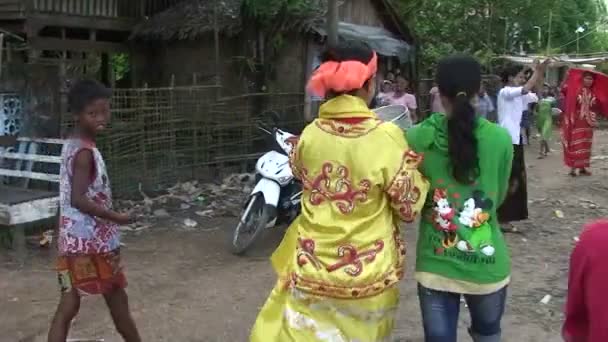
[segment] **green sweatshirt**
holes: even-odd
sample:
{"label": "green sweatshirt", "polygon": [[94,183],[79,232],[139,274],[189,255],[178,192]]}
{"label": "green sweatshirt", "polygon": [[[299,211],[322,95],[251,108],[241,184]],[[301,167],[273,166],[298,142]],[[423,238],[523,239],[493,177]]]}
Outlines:
{"label": "green sweatshirt", "polygon": [[423,153],[424,159],[420,171],[431,181],[430,192],[422,212],[418,242],[416,271],[434,274],[442,277],[480,285],[497,283],[509,278],[511,265],[509,252],[497,220],[496,211],[505,198],[507,193],[513,155],[513,149],[510,135],[506,130],[482,118],[478,118],[474,132],[478,142],[478,153],[480,176],[473,184],[465,185],[458,183],[452,176],[448,151],[447,118],[442,114],[433,114],[426,120],[407,131],[406,136],[409,144],[416,152]]}

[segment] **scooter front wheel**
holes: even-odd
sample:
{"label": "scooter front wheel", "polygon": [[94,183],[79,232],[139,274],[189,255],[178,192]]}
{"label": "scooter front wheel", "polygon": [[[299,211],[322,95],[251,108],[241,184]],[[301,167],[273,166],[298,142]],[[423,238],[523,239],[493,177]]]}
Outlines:
{"label": "scooter front wheel", "polygon": [[270,211],[261,192],[251,196],[233,234],[231,244],[233,254],[238,255],[243,255],[249,250],[260,236],[267,226],[270,220]]}

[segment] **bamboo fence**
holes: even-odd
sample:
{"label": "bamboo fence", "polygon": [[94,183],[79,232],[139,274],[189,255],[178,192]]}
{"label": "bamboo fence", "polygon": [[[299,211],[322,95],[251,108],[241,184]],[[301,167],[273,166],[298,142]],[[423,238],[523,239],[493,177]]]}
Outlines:
{"label": "bamboo fence", "polygon": [[[256,123],[262,121],[268,123],[270,117],[278,118],[273,124],[297,134],[303,127],[303,93],[247,94],[238,96],[218,98],[218,86],[192,86],[188,87],[126,89],[115,89],[112,100],[112,122],[108,131],[97,142],[108,167],[113,190],[119,197],[130,197],[138,193],[140,187],[147,192],[160,192],[179,181],[195,179],[209,181],[230,173],[251,172],[256,159],[271,146],[269,137],[256,129]],[[68,118],[62,121],[63,133],[67,133],[72,124]]]}

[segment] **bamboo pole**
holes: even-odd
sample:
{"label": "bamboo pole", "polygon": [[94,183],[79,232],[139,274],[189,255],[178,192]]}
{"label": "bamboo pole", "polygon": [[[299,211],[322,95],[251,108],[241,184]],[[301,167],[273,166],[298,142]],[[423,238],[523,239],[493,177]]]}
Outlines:
{"label": "bamboo pole", "polygon": [[550,57],[551,49],[551,40],[552,32],[553,14],[553,10],[550,10],[549,17],[549,27],[548,31],[547,50],[547,56]]}
{"label": "bamboo pole", "polygon": [[336,45],[338,42],[338,4],[337,0],[328,0],[327,19],[326,17],[327,24],[327,37],[329,45]]}
{"label": "bamboo pole", "polygon": [[0,80],[2,77],[3,62],[4,48],[4,33],[0,33]]}
{"label": "bamboo pole", "polygon": [[218,0],[214,0],[213,17],[214,38],[215,56],[215,66],[216,72],[215,83],[218,88],[218,92],[216,96],[218,99],[221,95],[221,75],[222,77],[221,68],[221,64],[220,60],[221,56],[220,51],[220,42],[218,20]]}

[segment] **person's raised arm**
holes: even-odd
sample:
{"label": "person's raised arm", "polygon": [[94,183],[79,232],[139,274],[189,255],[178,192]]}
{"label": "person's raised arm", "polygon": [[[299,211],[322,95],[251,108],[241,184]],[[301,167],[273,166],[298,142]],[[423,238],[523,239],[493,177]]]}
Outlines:
{"label": "person's raised arm", "polygon": [[551,60],[547,59],[541,63],[535,63],[533,69],[534,71],[532,77],[528,81],[523,87],[523,92],[525,94],[533,90],[538,84],[542,84],[544,81],[545,73],[546,69],[549,64]]}
{"label": "person's raised arm", "polygon": [[88,188],[96,172],[94,159],[92,151],[88,149],[83,149],[78,152],[74,158],[72,167],[73,169],[71,199],[71,205],[83,213],[95,217],[106,220],[112,221],[119,224],[126,224],[132,221],[130,216],[126,214],[120,214],[111,210],[106,209],[98,205],[86,196]]}

